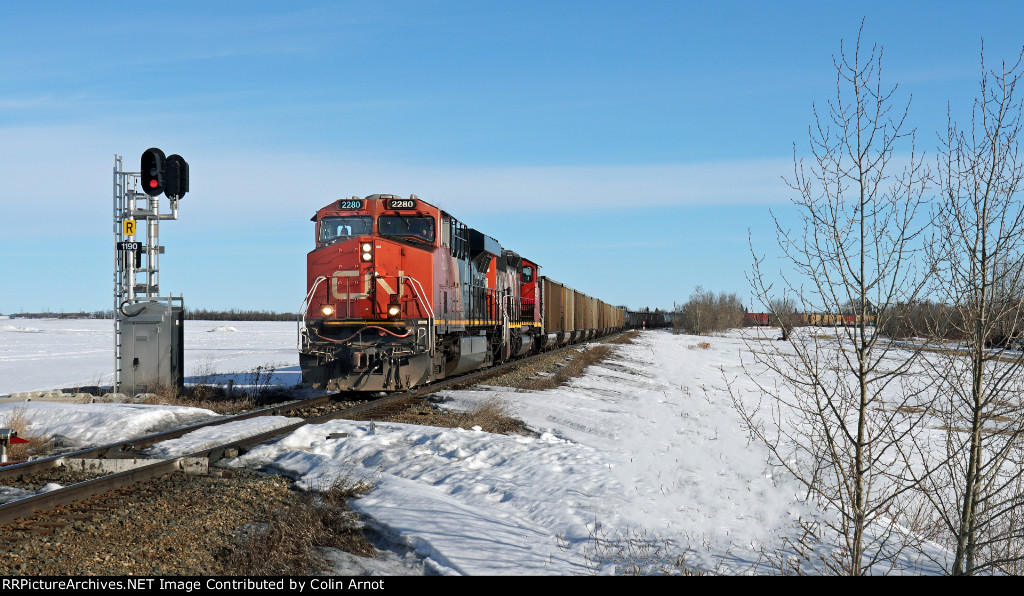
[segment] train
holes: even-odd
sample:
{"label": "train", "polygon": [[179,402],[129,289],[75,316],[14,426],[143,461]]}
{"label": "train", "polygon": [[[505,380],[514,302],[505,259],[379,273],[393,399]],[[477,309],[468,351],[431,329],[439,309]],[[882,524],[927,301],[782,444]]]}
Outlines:
{"label": "train", "polygon": [[[875,315],[811,313],[797,313],[793,315],[795,324],[810,326],[832,326],[837,327],[842,326],[851,327],[859,325],[862,320],[866,326],[873,326],[875,322]],[[775,325],[772,313],[756,313],[746,312],[744,318],[745,324],[749,326],[764,326]]]}
{"label": "train", "polygon": [[674,318],[674,313],[670,312],[662,312],[658,311],[654,312],[646,311],[626,311],[625,318],[626,326],[632,329],[648,329],[668,327],[672,326]]}
{"label": "train", "polygon": [[540,274],[540,264],[503,247],[498,240],[464,224],[449,213],[413,195],[376,194],[336,200],[318,210],[311,220],[315,223],[315,246],[307,255],[306,294],[299,313],[298,348],[303,382],[317,388],[339,391],[391,392],[405,390],[560,346],[588,340],[620,330],[625,326],[625,311]]}

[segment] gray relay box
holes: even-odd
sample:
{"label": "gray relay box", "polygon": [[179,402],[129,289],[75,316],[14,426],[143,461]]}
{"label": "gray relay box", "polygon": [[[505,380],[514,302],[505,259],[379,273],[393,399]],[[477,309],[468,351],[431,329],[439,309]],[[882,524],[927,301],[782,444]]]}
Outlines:
{"label": "gray relay box", "polygon": [[184,380],[184,308],[179,298],[177,305],[172,302],[140,302],[124,308],[127,315],[121,319],[121,341],[120,354],[121,390],[134,393],[162,386],[182,387]]}

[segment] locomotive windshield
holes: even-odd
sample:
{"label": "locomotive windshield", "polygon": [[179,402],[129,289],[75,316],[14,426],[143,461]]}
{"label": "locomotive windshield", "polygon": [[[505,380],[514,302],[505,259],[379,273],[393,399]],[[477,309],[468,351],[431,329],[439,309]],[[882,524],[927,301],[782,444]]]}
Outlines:
{"label": "locomotive windshield", "polygon": [[378,234],[382,236],[392,236],[410,240],[433,244],[435,237],[435,223],[433,218],[428,216],[413,216],[385,215],[378,218]]}
{"label": "locomotive windshield", "polygon": [[321,220],[318,243],[329,243],[341,239],[354,236],[370,235],[372,231],[372,218],[368,216],[345,216],[341,217],[326,217]]}

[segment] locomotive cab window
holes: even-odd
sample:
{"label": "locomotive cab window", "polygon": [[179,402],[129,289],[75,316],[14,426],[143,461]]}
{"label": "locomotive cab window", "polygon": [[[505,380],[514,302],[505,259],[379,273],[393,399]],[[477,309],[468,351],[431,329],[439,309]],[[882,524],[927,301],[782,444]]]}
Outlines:
{"label": "locomotive cab window", "polygon": [[530,266],[524,266],[522,269],[522,282],[527,283],[533,281],[533,268]]}
{"label": "locomotive cab window", "polygon": [[319,232],[318,242],[322,244],[357,236],[370,235],[372,231],[372,218],[368,216],[345,216],[343,217],[326,217],[321,220]]}
{"label": "locomotive cab window", "polygon": [[382,236],[388,236],[410,241],[433,245],[435,238],[435,221],[433,217],[425,216],[382,215],[378,220],[378,234]]}

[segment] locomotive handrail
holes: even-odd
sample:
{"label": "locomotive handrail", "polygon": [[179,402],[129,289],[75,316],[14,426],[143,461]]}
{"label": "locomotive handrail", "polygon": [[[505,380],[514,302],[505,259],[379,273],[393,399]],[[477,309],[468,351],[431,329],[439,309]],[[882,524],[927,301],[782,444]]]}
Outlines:
{"label": "locomotive handrail", "polygon": [[429,356],[433,357],[435,353],[434,337],[435,323],[435,317],[434,312],[429,303],[425,298],[425,293],[419,281],[412,277],[407,275],[399,275],[403,279],[407,279],[411,282],[411,286],[418,302],[421,303],[421,307],[426,311],[429,317],[429,322],[430,330],[428,342]]}
{"label": "locomotive handrail", "polygon": [[327,276],[319,276],[314,282],[313,286],[307,294],[300,308],[301,320],[301,325],[298,331],[298,349],[301,351],[303,347],[302,340],[303,337],[306,332],[306,316],[310,301],[319,284],[327,280]]}
{"label": "locomotive handrail", "polygon": [[[502,309],[502,324],[504,328],[502,335],[504,345],[503,350],[503,355],[506,360],[511,356],[511,313],[513,309],[516,297],[510,292],[503,296],[501,305]],[[508,303],[506,306],[506,300]]]}

